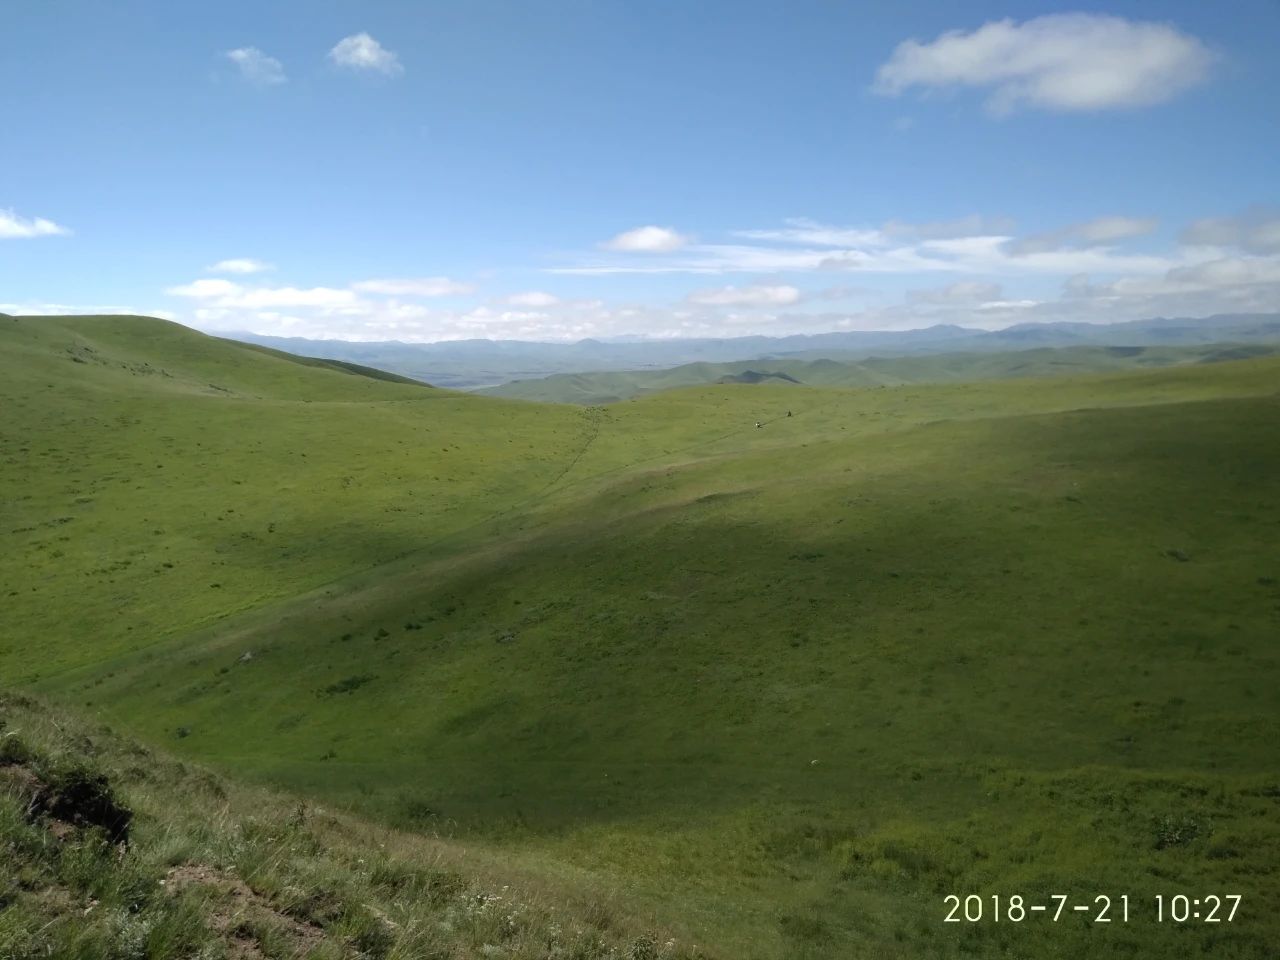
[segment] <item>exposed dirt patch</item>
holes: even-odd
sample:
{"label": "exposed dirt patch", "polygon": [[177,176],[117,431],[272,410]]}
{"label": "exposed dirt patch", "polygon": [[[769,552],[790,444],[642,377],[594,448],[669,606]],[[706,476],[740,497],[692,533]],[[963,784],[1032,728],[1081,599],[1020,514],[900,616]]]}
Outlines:
{"label": "exposed dirt patch", "polygon": [[323,930],[316,926],[304,923],[274,908],[268,900],[255,892],[240,878],[211,866],[199,864],[184,864],[168,870],[165,881],[166,889],[171,895],[194,886],[202,887],[212,894],[211,908],[207,916],[209,926],[226,940],[230,956],[236,960],[258,960],[266,956],[253,930],[265,927],[280,932],[289,943],[292,956],[303,957],[327,941]]}
{"label": "exposed dirt patch", "polygon": [[78,768],[63,772],[48,782],[23,763],[0,766],[0,777],[26,801],[27,815],[31,820],[46,819],[50,831],[59,839],[64,839],[80,828],[98,827],[103,829],[112,843],[127,846],[133,813],[117,801],[105,776]]}

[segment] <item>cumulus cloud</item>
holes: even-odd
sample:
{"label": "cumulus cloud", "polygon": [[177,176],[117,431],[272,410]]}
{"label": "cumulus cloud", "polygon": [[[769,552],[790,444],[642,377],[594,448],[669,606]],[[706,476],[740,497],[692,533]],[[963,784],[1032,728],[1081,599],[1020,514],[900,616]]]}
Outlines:
{"label": "cumulus cloud", "polygon": [[552,294],[542,291],[527,291],[520,293],[514,294],[504,298],[504,303],[515,306],[538,308],[544,308],[560,304],[560,298]]}
{"label": "cumulus cloud", "polygon": [[1195,246],[1234,247],[1254,254],[1280,253],[1280,210],[1259,208],[1234,217],[1205,218],[1195,221],[1184,230],[1180,238],[1182,243]]}
{"label": "cumulus cloud", "polygon": [[278,60],[269,56],[256,47],[244,47],[226,51],[225,56],[237,67],[242,78],[253,84],[267,86],[282,84],[288,81],[282,63]]}
{"label": "cumulus cloud", "polygon": [[329,59],[339,66],[349,69],[379,73],[389,76],[403,73],[403,68],[396,54],[386,49],[366,32],[361,33],[342,38],[328,53]]}
{"label": "cumulus cloud", "polygon": [[873,89],[883,95],[897,95],[915,86],[930,89],[965,87],[990,89],[987,107],[997,115],[1023,106],[1062,111],[1089,111],[1144,106],[1163,102],[1206,80],[1213,57],[1203,42],[1169,24],[1084,13],[1049,14],[1019,23],[1009,19],[990,22],[973,31],[953,30],[925,43],[912,39],[901,43],[878,71]]}
{"label": "cumulus cloud", "polygon": [[647,225],[617,235],[602,245],[605,249],[627,252],[666,252],[678,249],[686,245],[690,241],[687,237],[670,228]]}
{"label": "cumulus cloud", "polygon": [[248,258],[234,258],[220,261],[206,268],[207,272],[213,273],[252,274],[274,270],[274,265],[259,260]]}
{"label": "cumulus cloud", "polygon": [[728,286],[716,289],[698,291],[689,295],[688,302],[706,306],[782,306],[797,303],[801,298],[801,293],[798,288],[788,285],[756,285],[743,287]]}
{"label": "cumulus cloud", "polygon": [[70,235],[70,230],[50,220],[43,218],[24,218],[9,210],[0,209],[0,239],[19,239],[45,236]]}
{"label": "cumulus cloud", "polygon": [[473,292],[475,286],[445,277],[427,277],[425,278],[397,278],[373,279],[352,284],[353,289],[361,292],[392,296],[408,296],[429,298],[467,294]]}
{"label": "cumulus cloud", "polygon": [[1151,233],[1159,226],[1156,218],[1137,218],[1118,216],[1107,216],[1019,239],[1009,244],[1009,252],[1016,256],[1058,250],[1068,246],[1096,246]]}

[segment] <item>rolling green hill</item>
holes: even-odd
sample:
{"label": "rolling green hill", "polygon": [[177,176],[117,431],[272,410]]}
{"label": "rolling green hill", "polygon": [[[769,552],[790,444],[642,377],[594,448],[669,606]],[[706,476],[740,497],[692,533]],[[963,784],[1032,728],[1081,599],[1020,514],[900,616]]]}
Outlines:
{"label": "rolling green hill", "polygon": [[917,354],[908,356],[847,358],[840,352],[829,352],[815,358],[786,356],[727,363],[692,363],[665,370],[612,371],[553,375],[542,379],[520,380],[478,391],[486,395],[545,402],[603,404],[668,389],[723,382],[753,383],[771,379],[825,387],[855,387],[967,381],[1116,371],[1267,356],[1280,353],[1280,346],[1265,344],[1210,344],[1191,346],[1085,346],[1018,349],[995,353],[966,352]]}
{"label": "rolling green hill", "polygon": [[[766,383],[695,386],[602,407],[538,405],[456,394],[303,365],[146,319],[24,319],[0,327],[4,635],[0,674],[187,757],[467,848],[551,887],[588,888],[627,915],[653,916],[714,958],[1270,956],[1280,924],[1266,906],[1279,896],[1280,699],[1275,638],[1280,631],[1280,358],[1267,357],[1104,374],[846,389]],[[1001,896],[1131,899],[1131,922],[943,923],[947,894]],[[1154,896],[1242,894],[1241,916],[1228,925],[1156,923]]]}

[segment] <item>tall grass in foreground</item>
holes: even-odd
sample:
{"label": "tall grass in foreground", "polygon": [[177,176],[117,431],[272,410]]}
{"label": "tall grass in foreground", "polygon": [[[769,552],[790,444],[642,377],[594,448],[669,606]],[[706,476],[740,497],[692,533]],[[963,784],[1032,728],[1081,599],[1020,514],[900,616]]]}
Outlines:
{"label": "tall grass in foreground", "polygon": [[385,958],[389,960],[451,960],[474,957],[657,960],[691,960],[705,954],[622,914],[608,903],[559,899],[544,890],[504,882],[489,869],[468,872],[461,851],[420,837],[403,835],[266,791],[236,786],[200,768],[162,756],[100,728],[91,729],[25,696],[0,693],[0,959],[55,957],[70,960],[158,960],[162,958]]}

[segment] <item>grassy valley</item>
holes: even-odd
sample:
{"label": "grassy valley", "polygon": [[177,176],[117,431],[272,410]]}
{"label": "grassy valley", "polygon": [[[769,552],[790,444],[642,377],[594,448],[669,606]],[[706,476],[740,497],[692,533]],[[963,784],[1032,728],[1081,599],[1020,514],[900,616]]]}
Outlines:
{"label": "grassy valley", "polygon": [[[174,757],[128,788],[144,825],[164,823],[171,795],[191,822],[219,803],[182,786],[196,763],[233,779],[237,822],[284,817],[293,796],[322,805],[350,836],[315,855],[346,862],[391,830],[410,861],[445,855],[463,885],[522,884],[585,918],[607,902],[610,919],[580,926],[594,953],[510,948],[505,956],[651,956],[696,948],[709,958],[1269,956],[1280,926],[1264,907],[1279,895],[1280,666],[1273,638],[1280,632],[1280,357],[1208,347],[1047,351],[839,363],[822,360],[700,364],[695,372],[557,381],[555,405],[473,396],[223,341],[148,318],[17,318],[0,323],[0,523],[8,547],[0,561],[0,674],[96,731],[104,722]],[[1132,898],[1132,922],[943,923],[949,894]],[[1243,894],[1242,917],[1218,926],[1154,922],[1154,896]],[[177,845],[143,854],[145,876],[188,861],[236,863],[215,830],[191,856]],[[71,748],[51,734],[38,701],[9,701],[10,723],[54,758]],[[355,872],[351,897],[391,914],[399,889]],[[437,956],[478,956],[493,932],[465,926]],[[331,952],[355,944],[376,913],[335,924]],[[430,956],[393,932],[368,955]],[[802,382],[714,383],[749,371],[785,373]],[[279,912],[289,879],[257,891]]]}

